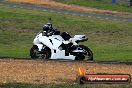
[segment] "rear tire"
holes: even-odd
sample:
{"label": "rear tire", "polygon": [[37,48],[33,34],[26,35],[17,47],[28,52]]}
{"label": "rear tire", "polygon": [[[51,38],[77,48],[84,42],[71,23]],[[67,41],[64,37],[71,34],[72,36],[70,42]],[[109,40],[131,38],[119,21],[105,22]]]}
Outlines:
{"label": "rear tire", "polygon": [[38,47],[36,45],[32,45],[34,46],[30,49],[30,55],[32,59],[38,58],[37,54],[38,50]]}
{"label": "rear tire", "polygon": [[51,50],[47,47],[41,51],[38,51],[38,46],[34,45],[33,46],[30,50],[30,55],[32,59],[39,58],[45,59],[49,59],[51,55]]}

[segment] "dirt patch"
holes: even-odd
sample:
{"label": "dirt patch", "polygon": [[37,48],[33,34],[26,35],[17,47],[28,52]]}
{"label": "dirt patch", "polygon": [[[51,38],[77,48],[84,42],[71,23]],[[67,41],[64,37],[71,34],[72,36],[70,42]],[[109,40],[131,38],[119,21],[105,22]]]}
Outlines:
{"label": "dirt patch", "polygon": [[81,67],[86,68],[88,69],[87,73],[121,73],[130,74],[132,77],[132,65],[118,64],[102,64],[92,63],[74,62],[66,62],[52,61],[34,60],[0,60],[0,83],[16,82],[29,83],[37,83],[41,84],[48,83],[74,83],[76,78],[78,68]]}
{"label": "dirt patch", "polygon": [[35,4],[41,5],[47,7],[61,9],[71,10],[76,11],[91,12],[101,13],[102,15],[102,13],[105,14],[117,15],[120,16],[120,15],[125,16],[132,16],[132,14],[130,13],[125,12],[121,12],[106,10],[102,10],[91,7],[87,7],[74,5],[69,5],[57,2],[56,2],[52,0],[8,0],[8,1],[20,3],[24,3]]}

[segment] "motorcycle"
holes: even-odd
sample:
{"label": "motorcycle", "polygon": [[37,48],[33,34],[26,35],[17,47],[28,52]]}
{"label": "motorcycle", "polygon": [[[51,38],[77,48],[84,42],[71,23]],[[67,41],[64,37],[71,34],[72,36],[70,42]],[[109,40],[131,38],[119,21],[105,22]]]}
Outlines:
{"label": "motorcycle", "polygon": [[[33,42],[33,45],[31,49],[30,50],[30,54],[31,58],[35,59],[35,58],[52,59],[60,59],[69,60],[67,59],[74,60],[93,60],[93,54],[91,50],[86,46],[82,45],[79,45],[79,42],[87,41],[89,39],[85,36],[87,35],[74,35],[76,36],[72,37],[71,36],[69,33],[65,32],[59,33],[61,32],[53,29],[52,32],[48,33],[47,33],[43,31],[39,32],[36,36]],[[47,23],[50,24],[52,27],[52,24],[51,23]]]}

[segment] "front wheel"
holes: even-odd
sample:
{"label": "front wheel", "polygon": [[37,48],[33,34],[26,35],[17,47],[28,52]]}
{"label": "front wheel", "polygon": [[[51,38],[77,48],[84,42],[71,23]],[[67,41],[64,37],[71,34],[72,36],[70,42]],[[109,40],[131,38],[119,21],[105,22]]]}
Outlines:
{"label": "front wheel", "polygon": [[91,50],[87,47],[83,45],[79,45],[80,49],[81,47],[84,52],[80,54],[80,55],[76,57],[78,60],[89,60],[93,61],[93,54]]}

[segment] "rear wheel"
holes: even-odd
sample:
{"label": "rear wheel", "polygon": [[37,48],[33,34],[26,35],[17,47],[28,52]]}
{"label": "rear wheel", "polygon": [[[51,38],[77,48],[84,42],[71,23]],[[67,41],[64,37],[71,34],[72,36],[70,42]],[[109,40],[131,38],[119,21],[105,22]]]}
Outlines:
{"label": "rear wheel", "polygon": [[38,47],[36,45],[32,45],[34,46],[30,49],[30,55],[32,59],[37,58],[39,57],[38,53],[39,55],[38,51]]}
{"label": "rear wheel", "polygon": [[49,48],[47,46],[44,50],[40,51],[39,52],[38,46],[34,45],[33,46],[30,50],[30,55],[32,59],[39,58],[45,59],[49,59],[51,55],[51,52]]}

